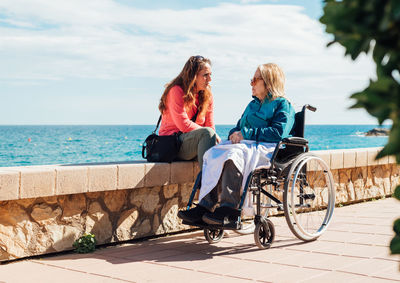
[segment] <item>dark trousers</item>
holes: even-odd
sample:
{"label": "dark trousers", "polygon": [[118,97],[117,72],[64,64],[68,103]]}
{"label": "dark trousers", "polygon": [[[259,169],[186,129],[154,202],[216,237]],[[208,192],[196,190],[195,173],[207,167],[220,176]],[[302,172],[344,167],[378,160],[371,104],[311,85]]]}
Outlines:
{"label": "dark trousers", "polygon": [[243,177],[242,173],[237,169],[232,160],[227,160],[224,165],[219,181],[214,189],[209,193],[200,201],[199,205],[204,207],[213,212],[219,202],[221,206],[226,206],[234,208],[238,208],[240,201],[241,196],[240,193]]}

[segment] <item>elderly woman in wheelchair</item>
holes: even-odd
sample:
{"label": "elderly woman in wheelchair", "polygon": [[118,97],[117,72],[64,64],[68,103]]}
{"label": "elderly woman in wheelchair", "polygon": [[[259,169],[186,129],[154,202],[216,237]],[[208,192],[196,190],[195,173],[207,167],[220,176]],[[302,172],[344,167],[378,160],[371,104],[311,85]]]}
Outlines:
{"label": "elderly woman in wheelchair", "polygon": [[[304,138],[304,123],[305,109],[316,111],[314,107],[305,104],[301,112],[296,114],[291,104],[286,98],[284,90],[285,76],[280,67],[272,63],[259,65],[251,82],[253,100],[249,103],[237,124],[229,133],[229,140],[211,148],[205,153],[203,167],[197,178],[186,210],[178,212],[178,216],[188,225],[203,227],[206,239],[211,243],[222,240],[224,229],[231,229],[240,233],[254,232],[255,243],[261,248],[269,248],[275,236],[274,224],[267,218],[269,208],[276,208],[278,212],[283,210],[290,229],[297,237],[305,241],[315,240],[325,230],[333,214],[334,194],[332,176],[328,167],[322,159],[308,152],[308,142]],[[242,215],[254,215],[254,225],[244,225]],[[195,193],[200,188],[199,202],[195,208],[191,208]],[[275,194],[281,190],[283,184],[283,201]],[[268,204],[261,203],[261,194],[265,195]],[[254,212],[253,200],[256,204]]]}

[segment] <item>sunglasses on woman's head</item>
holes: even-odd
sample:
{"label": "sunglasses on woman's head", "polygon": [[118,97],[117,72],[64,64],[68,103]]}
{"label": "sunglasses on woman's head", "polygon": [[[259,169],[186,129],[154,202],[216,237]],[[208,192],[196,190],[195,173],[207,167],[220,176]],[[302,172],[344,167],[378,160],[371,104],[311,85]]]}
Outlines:
{"label": "sunglasses on woman's head", "polygon": [[200,64],[206,59],[202,56],[199,55],[191,57],[191,61],[192,67],[194,72],[197,72],[199,69]]}

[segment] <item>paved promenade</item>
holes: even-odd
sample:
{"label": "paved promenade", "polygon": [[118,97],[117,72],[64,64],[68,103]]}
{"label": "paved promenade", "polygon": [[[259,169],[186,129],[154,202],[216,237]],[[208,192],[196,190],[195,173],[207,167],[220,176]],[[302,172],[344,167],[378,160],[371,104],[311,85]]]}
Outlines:
{"label": "paved promenade", "polygon": [[304,243],[292,235],[283,217],[275,217],[271,218],[275,225],[277,234],[272,247],[267,250],[260,250],[255,246],[252,234],[243,236],[230,232],[220,243],[211,245],[205,240],[201,231],[199,231],[114,247],[99,249],[94,253],[81,255],[72,253],[56,256],[50,256],[0,265],[0,282],[74,282],[205,282],[321,282],[400,282],[399,256],[391,256],[388,246],[393,235],[392,224],[394,219],[400,217],[400,201],[390,198],[384,200],[380,200],[336,208],[333,220],[327,232],[314,242]]}

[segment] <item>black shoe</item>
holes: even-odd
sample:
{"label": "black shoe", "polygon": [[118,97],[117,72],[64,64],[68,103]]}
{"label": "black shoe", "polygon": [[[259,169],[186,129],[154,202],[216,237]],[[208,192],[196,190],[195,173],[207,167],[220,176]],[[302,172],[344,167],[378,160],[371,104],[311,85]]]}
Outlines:
{"label": "black shoe", "polygon": [[237,209],[230,207],[222,206],[224,207],[219,207],[215,209],[214,213],[208,212],[203,215],[202,220],[206,223],[212,225],[224,226],[234,228],[240,226],[239,219],[241,212]]}
{"label": "black shoe", "polygon": [[204,224],[202,220],[203,215],[208,211],[207,209],[199,205],[197,205],[197,206],[188,210],[180,211],[178,213],[178,217],[185,221],[186,222],[196,224]]}

